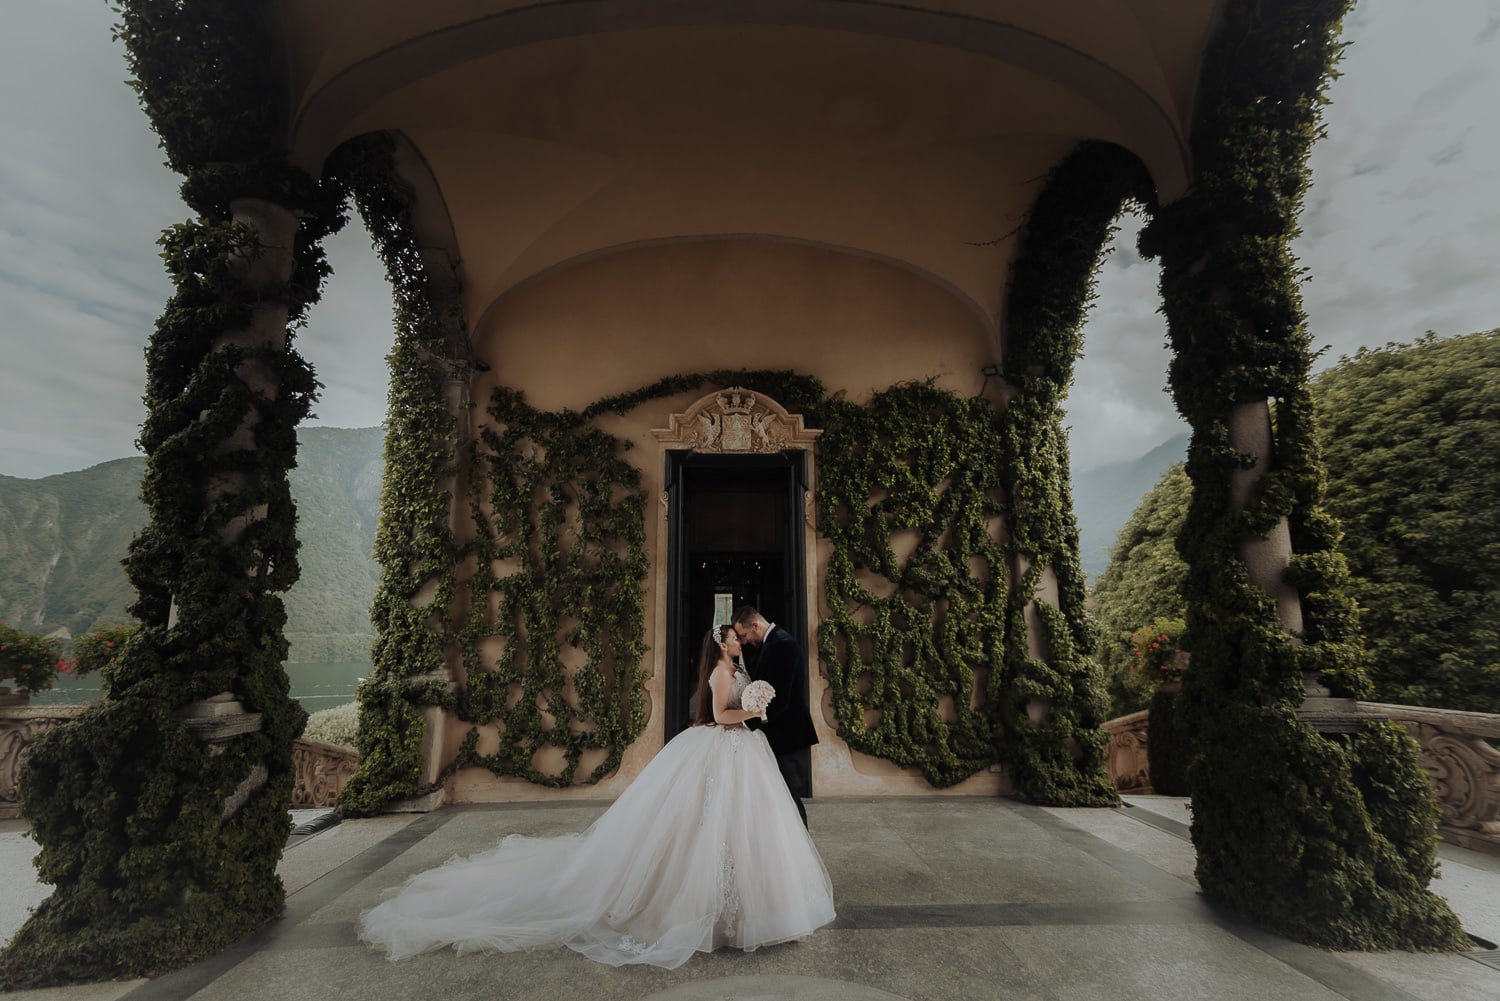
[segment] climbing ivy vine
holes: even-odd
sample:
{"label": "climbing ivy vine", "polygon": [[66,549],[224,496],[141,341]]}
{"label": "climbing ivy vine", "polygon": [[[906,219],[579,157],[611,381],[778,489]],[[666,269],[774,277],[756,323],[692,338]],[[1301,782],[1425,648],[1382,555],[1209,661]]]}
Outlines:
{"label": "climbing ivy vine", "polygon": [[824,568],[825,615],[818,632],[819,659],[829,681],[840,737],[855,749],[920,771],[935,787],[954,785],[999,759],[998,732],[990,713],[991,677],[1004,657],[1007,597],[1007,551],[1003,526],[1002,437],[993,404],[981,397],[963,399],[923,383],[892,386],[861,407],[840,399],[827,402],[827,424],[818,446],[818,532],[834,544]]}
{"label": "climbing ivy vine", "polygon": [[[422,705],[448,708],[471,727],[443,776],[468,765],[553,786],[596,781],[611,773],[644,724],[644,498],[638,470],[623,458],[628,446],[592,423],[601,414],[623,415],[650,401],[713,387],[742,385],[789,405],[825,431],[819,450],[818,530],[835,545],[824,576],[831,613],[819,632],[819,658],[829,677],[841,734],[860,750],[918,769],[938,787],[961,781],[996,760],[1017,758],[994,706],[1007,644],[1025,643],[1007,636],[1015,606],[1006,570],[1014,558],[1004,523],[1004,421],[984,398],[963,399],[927,384],[893,386],[862,406],[826,393],[816,379],[785,372],[722,371],[673,377],[576,411],[537,412],[517,389],[496,389],[487,412],[489,421],[468,451],[468,490],[475,541],[450,548],[441,566],[467,565],[468,618],[451,638],[462,648],[465,681],[454,694],[433,686],[399,688],[394,697],[414,715],[415,727],[361,736],[374,747],[410,740],[410,768],[387,789],[404,796],[414,792]],[[549,771],[539,764],[548,748],[558,753],[560,767]],[[419,625],[431,642],[442,642],[433,619]],[[892,540],[907,533],[911,550],[898,556]],[[363,725],[383,726],[366,701]],[[1038,799],[1059,798],[1053,789],[1027,789]],[[392,479],[386,489],[416,494]],[[497,745],[484,746],[488,729],[498,736]],[[389,775],[390,754],[375,761]],[[1051,774],[1039,765],[1021,774]]]}
{"label": "climbing ivy vine", "polygon": [[[1108,805],[1119,801],[1106,769],[1103,724],[1107,711],[1102,675],[1091,656],[1094,636],[1086,613],[1061,405],[1066,396],[1099,261],[1125,202],[1151,202],[1151,180],[1135,156],[1110,144],[1084,143],[1051,172],[1026,221],[1006,301],[1005,404],[999,411],[985,399],[962,400],[924,385],[892,387],[863,408],[832,400],[819,450],[819,530],[834,543],[824,578],[828,612],[819,636],[820,658],[828,672],[841,736],[858,749],[919,769],[936,786],[956,784],[996,759],[1007,762],[1016,789],[1034,801],[1059,805]],[[1057,584],[1055,603],[1038,596],[1046,574]],[[900,560],[891,541],[907,533],[911,554]],[[1041,639],[1040,657],[1032,648],[1033,633]]]}
{"label": "climbing ivy vine", "polygon": [[[586,752],[599,752],[584,781],[592,783],[617,770],[623,751],[644,728],[644,609],[646,497],[638,470],[624,459],[622,443],[574,413],[544,414],[527,405],[519,390],[496,390],[487,413],[493,421],[484,428],[470,463],[470,511],[478,533],[473,548],[477,568],[468,581],[471,612],[462,638],[467,681],[457,700],[458,718],[474,723],[459,750],[454,767],[477,765],[546,785],[568,786]],[[561,772],[543,772],[536,756],[545,745],[560,749],[564,762]],[[495,752],[479,753],[479,725],[497,724],[501,739]],[[501,648],[492,663],[483,649],[494,639]],[[582,656],[569,670],[571,650]]]}
{"label": "climbing ivy vine", "polygon": [[[1459,948],[1465,941],[1456,917],[1427,887],[1434,872],[1435,806],[1410,740],[1391,723],[1368,724],[1354,734],[1321,734],[1297,718],[1306,676],[1321,677],[1338,695],[1359,696],[1367,691],[1361,640],[1334,521],[1321,510],[1322,475],[1307,384],[1312,355],[1296,286],[1299,272],[1290,247],[1308,177],[1307,159],[1339,44],[1336,40],[1348,0],[1232,0],[1207,56],[1192,136],[1195,181],[1187,196],[1160,209],[1141,237],[1141,250],[1161,259],[1163,299],[1174,353],[1169,382],[1179,409],[1194,428],[1187,466],[1194,496],[1178,546],[1189,568],[1187,618],[1193,659],[1177,706],[1192,741],[1191,783],[1198,879],[1207,898],[1302,941],[1339,948]],[[1286,576],[1302,595],[1303,635],[1293,637],[1282,627],[1273,599],[1250,580],[1236,550],[1242,539],[1264,535],[1285,519],[1296,554]],[[1274,448],[1268,471],[1243,508],[1230,503],[1230,473],[1257,460],[1231,446],[1228,427],[1236,406],[1274,400]]]}

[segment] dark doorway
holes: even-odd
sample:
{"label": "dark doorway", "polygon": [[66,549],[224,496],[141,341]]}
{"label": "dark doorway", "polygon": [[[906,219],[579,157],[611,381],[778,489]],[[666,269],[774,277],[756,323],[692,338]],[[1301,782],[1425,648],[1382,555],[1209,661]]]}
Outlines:
{"label": "dark doorway", "polygon": [[807,634],[803,514],[807,483],[806,451],[791,450],[771,455],[730,455],[676,451],[666,452],[666,481],[668,496],[668,641],[665,694],[667,740],[692,723],[700,646],[715,617],[716,605],[732,609],[749,603],[802,641]]}

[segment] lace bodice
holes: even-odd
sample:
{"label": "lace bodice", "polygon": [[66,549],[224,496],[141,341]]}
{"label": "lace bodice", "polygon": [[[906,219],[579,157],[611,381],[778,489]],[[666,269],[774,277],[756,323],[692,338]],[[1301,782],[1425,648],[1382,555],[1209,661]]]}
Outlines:
{"label": "lace bodice", "polygon": [[745,689],[749,684],[751,680],[743,668],[736,667],[727,702],[728,707],[734,709],[742,709],[741,697]]}

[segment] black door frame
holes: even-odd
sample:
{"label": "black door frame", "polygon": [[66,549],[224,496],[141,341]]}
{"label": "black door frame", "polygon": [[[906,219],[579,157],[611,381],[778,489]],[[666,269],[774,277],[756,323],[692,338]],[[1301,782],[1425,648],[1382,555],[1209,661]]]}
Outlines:
{"label": "black door frame", "polygon": [[[784,473],[783,502],[786,506],[783,585],[785,616],[778,616],[779,622],[803,645],[808,634],[806,542],[804,510],[808,483],[808,456],[805,449],[790,449],[768,454],[709,453],[668,449],[665,453],[665,487],[667,496],[666,627],[665,727],[667,740],[690,724],[686,705],[679,695],[695,668],[696,638],[685,635],[689,625],[688,563],[687,514],[688,485],[696,473]],[[805,701],[809,682],[806,670],[800,680]]]}

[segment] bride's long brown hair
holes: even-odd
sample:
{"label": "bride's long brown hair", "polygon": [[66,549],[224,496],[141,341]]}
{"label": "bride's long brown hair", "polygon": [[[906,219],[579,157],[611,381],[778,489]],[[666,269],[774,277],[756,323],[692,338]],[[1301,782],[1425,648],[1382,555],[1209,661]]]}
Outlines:
{"label": "bride's long brown hair", "polygon": [[704,638],[700,654],[697,707],[695,723],[702,725],[714,725],[713,700],[709,678],[718,661],[721,652],[719,644],[724,642],[732,629],[732,625],[725,624],[710,629]]}

